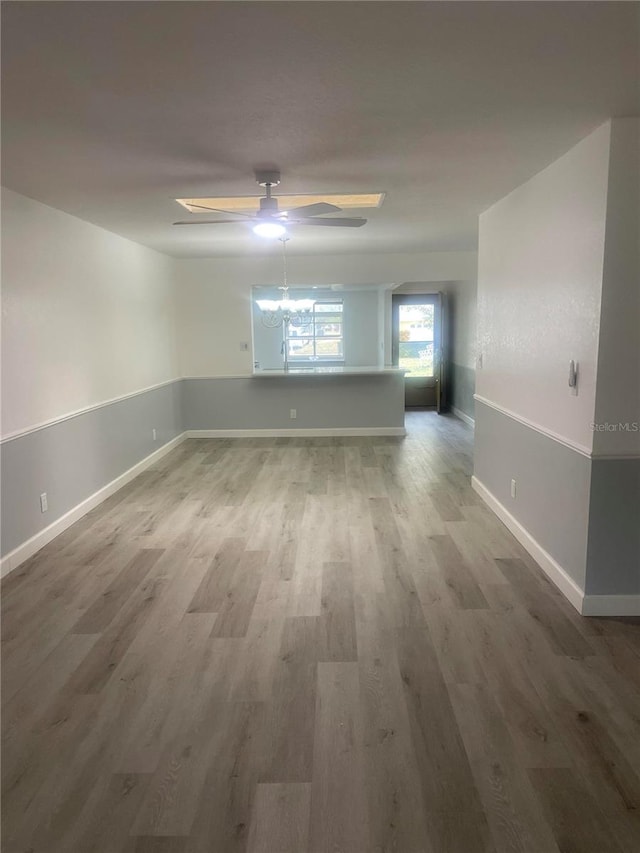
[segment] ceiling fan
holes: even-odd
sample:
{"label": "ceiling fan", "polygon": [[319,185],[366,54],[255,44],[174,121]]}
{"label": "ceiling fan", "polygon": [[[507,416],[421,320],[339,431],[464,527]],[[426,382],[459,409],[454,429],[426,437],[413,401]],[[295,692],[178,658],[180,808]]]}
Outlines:
{"label": "ceiling fan", "polygon": [[253,222],[253,233],[266,237],[280,237],[286,233],[286,225],[305,225],[337,227],[360,227],[366,224],[367,219],[348,217],[319,218],[324,214],[338,212],[342,209],[335,205],[324,202],[306,205],[280,212],[277,198],[272,197],[272,188],[280,184],[280,173],[276,171],[257,171],[256,180],[259,185],[265,188],[265,196],[261,198],[259,210],[254,214],[223,210],[189,202],[189,208],[232,215],[235,219],[198,219],[174,222],[173,225],[216,224],[227,224],[245,221]]}

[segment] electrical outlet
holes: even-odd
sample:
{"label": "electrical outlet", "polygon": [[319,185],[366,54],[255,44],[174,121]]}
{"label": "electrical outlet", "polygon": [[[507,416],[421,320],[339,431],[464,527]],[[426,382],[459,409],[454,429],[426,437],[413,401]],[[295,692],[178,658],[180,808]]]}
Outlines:
{"label": "electrical outlet", "polygon": [[153,441],[156,441],[157,439],[157,430],[154,428],[153,427],[152,434]]}
{"label": "electrical outlet", "polygon": [[290,408],[290,419],[296,419],[297,417],[297,410],[292,408],[291,410]]}
{"label": "electrical outlet", "polygon": [[511,479],[511,498],[514,499],[516,498],[516,481],[515,479]]}
{"label": "electrical outlet", "polygon": [[48,502],[47,493],[45,492],[40,495],[40,500],[41,512],[45,514],[48,510]]}
{"label": "electrical outlet", "polygon": [[245,352],[248,351],[249,347],[248,342],[240,342],[240,350]]}

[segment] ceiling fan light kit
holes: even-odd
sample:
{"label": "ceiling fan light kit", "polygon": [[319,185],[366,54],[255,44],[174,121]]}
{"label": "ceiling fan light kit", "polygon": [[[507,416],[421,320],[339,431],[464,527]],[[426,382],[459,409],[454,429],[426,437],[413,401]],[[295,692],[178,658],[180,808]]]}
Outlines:
{"label": "ceiling fan light kit", "polygon": [[253,222],[253,232],[259,236],[267,238],[281,238],[286,232],[286,227],[292,225],[311,225],[328,227],[361,227],[368,221],[364,218],[348,217],[333,217],[329,219],[320,218],[325,214],[340,212],[341,208],[337,205],[321,202],[307,204],[285,211],[279,209],[278,199],[271,196],[272,188],[280,184],[280,173],[276,171],[256,171],[256,182],[265,188],[265,196],[259,199],[259,209],[253,214],[243,212],[239,210],[230,210],[215,208],[209,205],[199,204],[193,199],[177,200],[191,212],[206,211],[234,216],[236,219],[220,219],[208,220],[198,219],[174,222],[174,225],[211,224],[228,224],[245,221]]}
{"label": "ceiling fan light kit", "polygon": [[259,222],[253,226],[253,233],[259,236],[267,238],[278,238],[282,236],[286,233],[286,229],[284,225],[278,222],[264,221],[266,222]]}

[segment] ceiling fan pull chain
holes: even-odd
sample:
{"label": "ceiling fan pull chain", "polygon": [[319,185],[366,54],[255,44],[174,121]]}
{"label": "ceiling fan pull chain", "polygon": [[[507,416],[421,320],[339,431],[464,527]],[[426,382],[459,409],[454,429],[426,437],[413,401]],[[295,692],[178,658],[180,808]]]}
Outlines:
{"label": "ceiling fan pull chain", "polygon": [[280,239],[282,243],[283,247],[283,293],[284,299],[288,297],[287,267],[286,244],[289,239],[285,234]]}

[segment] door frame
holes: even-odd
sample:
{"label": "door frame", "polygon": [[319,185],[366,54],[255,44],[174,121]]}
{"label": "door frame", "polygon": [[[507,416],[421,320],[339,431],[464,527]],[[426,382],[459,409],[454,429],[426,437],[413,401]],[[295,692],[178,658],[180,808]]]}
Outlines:
{"label": "door frame", "polygon": [[446,295],[440,291],[418,293],[392,293],[391,306],[391,323],[392,363],[396,368],[399,364],[399,313],[400,305],[423,304],[434,304],[434,370],[433,377],[435,392],[435,409],[440,414],[446,407],[446,380],[447,366],[446,362],[447,328]]}

